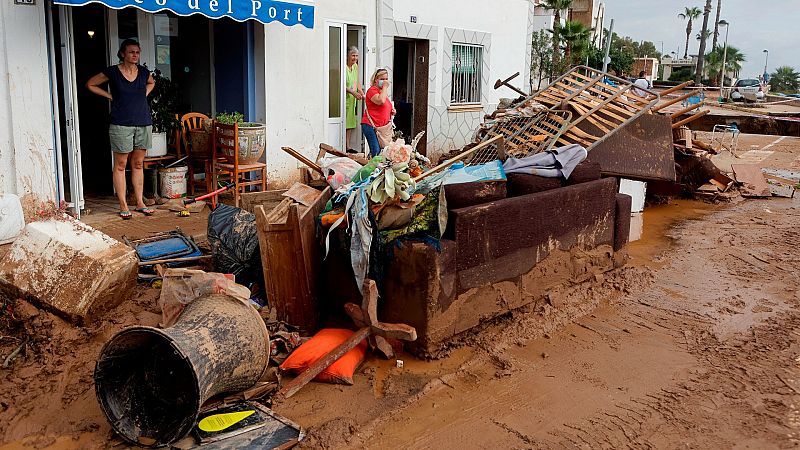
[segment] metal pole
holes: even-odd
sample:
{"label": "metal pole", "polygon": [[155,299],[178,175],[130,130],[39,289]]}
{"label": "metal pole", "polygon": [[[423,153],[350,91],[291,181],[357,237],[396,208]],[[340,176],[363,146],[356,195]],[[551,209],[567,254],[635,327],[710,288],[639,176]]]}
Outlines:
{"label": "metal pole", "polygon": [[725,82],[726,66],[727,46],[728,34],[730,26],[730,22],[726,27],[726,32],[724,46],[723,57],[721,71],[721,97],[726,98],[725,93]]}
{"label": "metal pole", "polygon": [[769,51],[766,49],[765,48],[764,52],[766,55],[765,59],[765,63],[764,74],[767,74],[767,70],[768,62]]}
{"label": "metal pole", "polygon": [[610,24],[609,30],[606,39],[606,43],[602,68],[602,72],[607,72],[611,42],[613,35],[614,19],[611,19]]}

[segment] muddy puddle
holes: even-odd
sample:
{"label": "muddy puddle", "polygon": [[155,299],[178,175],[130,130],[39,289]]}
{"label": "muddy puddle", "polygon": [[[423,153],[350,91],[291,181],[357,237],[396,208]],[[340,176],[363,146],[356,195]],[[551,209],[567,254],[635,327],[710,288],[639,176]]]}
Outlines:
{"label": "muddy puddle", "polygon": [[[665,265],[665,253],[671,249],[677,238],[673,228],[678,223],[690,220],[700,220],[709,214],[724,208],[726,206],[715,205],[700,201],[694,200],[677,199],[671,201],[667,204],[650,206],[646,207],[640,219],[642,231],[640,239],[628,244],[629,266],[657,269]],[[632,229],[636,219],[632,219]]]}

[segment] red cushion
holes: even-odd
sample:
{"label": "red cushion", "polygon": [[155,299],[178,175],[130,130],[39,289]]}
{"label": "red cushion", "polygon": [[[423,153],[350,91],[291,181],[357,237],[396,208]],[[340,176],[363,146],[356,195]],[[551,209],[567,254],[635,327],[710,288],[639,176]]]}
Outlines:
{"label": "red cushion", "polygon": [[[322,329],[309,340],[292,352],[289,356],[279,367],[283,370],[290,370],[296,374],[300,374],[317,361],[329,353],[353,335],[353,331],[345,329]],[[315,377],[315,381],[352,385],[354,372],[364,359],[367,347],[366,338],[355,347]]]}

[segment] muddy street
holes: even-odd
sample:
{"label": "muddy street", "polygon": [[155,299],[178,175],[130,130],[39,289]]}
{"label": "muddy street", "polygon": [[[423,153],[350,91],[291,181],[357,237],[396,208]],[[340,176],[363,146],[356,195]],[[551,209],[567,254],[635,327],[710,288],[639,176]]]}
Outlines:
{"label": "muddy street", "polygon": [[[782,448],[797,445],[800,370],[796,359],[800,351],[800,315],[795,311],[800,301],[797,290],[800,262],[795,249],[800,243],[800,200],[782,200],[746,201],[714,211],[702,204],[665,205],[648,209],[645,218],[645,240],[630,245],[631,265],[587,288],[598,307],[571,324],[554,331],[541,328],[530,311],[520,311],[493,325],[472,342],[473,350],[459,349],[449,359],[453,370],[441,370],[442,361],[436,363],[438,375],[413,391],[409,398],[380,417],[359,414],[335,416],[344,406],[341,391],[329,397],[316,390],[315,407],[303,414],[303,401],[277,408],[313,427],[307,448],[625,448]],[[388,381],[369,376],[377,397],[398,395],[389,385],[415,376],[413,370],[367,366],[366,374],[389,372]],[[663,219],[663,213],[673,214],[678,210],[683,221],[670,228]],[[587,300],[587,292],[579,290],[566,296],[565,302]]]}

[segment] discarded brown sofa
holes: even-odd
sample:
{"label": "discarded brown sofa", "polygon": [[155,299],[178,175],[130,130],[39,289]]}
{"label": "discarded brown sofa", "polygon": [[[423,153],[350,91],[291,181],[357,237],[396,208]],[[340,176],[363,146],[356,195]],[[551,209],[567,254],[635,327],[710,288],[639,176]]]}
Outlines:
{"label": "discarded brown sofa", "polygon": [[600,166],[584,163],[579,166],[570,182],[563,183],[530,175],[510,175],[507,183],[499,183],[491,190],[476,183],[446,187],[448,200],[469,198],[468,193],[457,194],[458,189],[481,189],[482,195],[477,196],[479,203],[450,210],[447,230],[439,250],[425,242],[405,241],[394,247],[386,264],[382,286],[381,319],[388,322],[405,323],[417,328],[418,338],[409,349],[420,356],[435,356],[456,336],[488,320],[535,301],[547,302],[548,291],[562,285],[580,282],[624,264],[624,253],[620,252],[627,242],[630,223],[630,196],[617,194],[616,178],[600,179]]}

